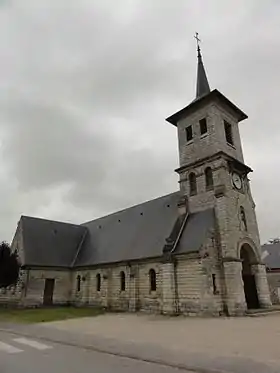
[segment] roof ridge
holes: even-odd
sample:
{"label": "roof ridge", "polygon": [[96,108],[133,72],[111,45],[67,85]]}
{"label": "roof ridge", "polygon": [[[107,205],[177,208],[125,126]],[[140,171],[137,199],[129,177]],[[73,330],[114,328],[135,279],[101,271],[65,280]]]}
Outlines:
{"label": "roof ridge", "polygon": [[96,218],[92,220],[87,221],[81,224],[82,226],[89,223],[111,216],[115,215],[120,213],[137,207],[143,205],[150,203],[150,202],[158,200],[163,198],[166,197],[180,193],[179,191],[176,191],[159,197],[148,200],[145,201],[122,209]]}
{"label": "roof ridge", "polygon": [[71,268],[74,267],[78,257],[82,249],[83,245],[84,242],[88,233],[88,229],[86,228],[84,233],[78,246],[74,257],[72,261],[70,266]]}
{"label": "roof ridge", "polygon": [[69,222],[62,221],[56,220],[47,219],[38,217],[23,215],[22,214],[20,219],[26,220],[24,219],[31,219],[44,221],[49,222],[62,224],[72,226],[76,226],[80,227],[81,225],[82,224],[77,224]]}

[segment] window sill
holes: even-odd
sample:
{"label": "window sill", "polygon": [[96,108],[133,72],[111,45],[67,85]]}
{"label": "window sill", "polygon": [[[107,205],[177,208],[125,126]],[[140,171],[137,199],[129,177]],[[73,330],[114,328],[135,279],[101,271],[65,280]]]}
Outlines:
{"label": "window sill", "polygon": [[236,147],[232,144],[227,142],[227,145],[236,150]]}
{"label": "window sill", "polygon": [[205,133],[201,135],[200,136],[201,140],[202,139],[208,136],[208,132],[206,133]]}
{"label": "window sill", "polygon": [[193,139],[188,141],[187,140],[186,145],[188,145],[193,144],[194,140]]}
{"label": "window sill", "polygon": [[197,192],[194,192],[190,193],[190,196],[196,196],[197,194]]}
{"label": "window sill", "polygon": [[159,298],[158,297],[157,291],[150,291],[149,293],[149,297],[153,299]]}

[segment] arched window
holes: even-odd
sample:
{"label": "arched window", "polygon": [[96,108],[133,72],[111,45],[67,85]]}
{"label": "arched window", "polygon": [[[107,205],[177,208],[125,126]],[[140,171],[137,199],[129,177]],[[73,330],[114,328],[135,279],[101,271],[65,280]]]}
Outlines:
{"label": "arched window", "polygon": [[96,291],[99,292],[100,292],[101,288],[101,276],[99,272],[96,276]]}
{"label": "arched window", "polygon": [[150,291],[156,291],[156,273],[154,269],[150,269],[149,274],[150,287]]}
{"label": "arched window", "polygon": [[190,195],[194,195],[197,194],[197,188],[196,177],[195,173],[192,172],[191,174],[190,172],[189,179]]}
{"label": "arched window", "polygon": [[211,167],[207,167],[205,170],[205,179],[206,189],[213,189],[213,175]]}
{"label": "arched window", "polygon": [[120,279],[121,291],[125,291],[126,284],[125,283],[125,275],[124,271],[121,271],[120,274]]}
{"label": "arched window", "polygon": [[245,211],[243,206],[241,206],[240,209],[240,215],[243,229],[246,231],[247,231],[247,224]]}
{"label": "arched window", "polygon": [[216,278],[216,274],[212,274],[212,278],[213,290],[213,294],[217,294],[218,293],[217,290]]}
{"label": "arched window", "polygon": [[77,279],[76,288],[77,292],[80,292],[81,288],[81,276],[79,275],[78,274]]}

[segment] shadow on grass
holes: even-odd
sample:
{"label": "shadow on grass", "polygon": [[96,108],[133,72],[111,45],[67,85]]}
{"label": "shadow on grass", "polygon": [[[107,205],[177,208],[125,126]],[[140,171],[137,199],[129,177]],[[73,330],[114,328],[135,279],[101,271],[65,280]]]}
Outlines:
{"label": "shadow on grass", "polygon": [[88,317],[92,317],[97,316],[105,312],[100,308],[90,308],[74,307],[68,306],[70,307],[60,307],[38,308],[29,308],[25,309],[13,308],[0,308],[0,322],[21,323],[33,323],[48,322],[75,318]]}

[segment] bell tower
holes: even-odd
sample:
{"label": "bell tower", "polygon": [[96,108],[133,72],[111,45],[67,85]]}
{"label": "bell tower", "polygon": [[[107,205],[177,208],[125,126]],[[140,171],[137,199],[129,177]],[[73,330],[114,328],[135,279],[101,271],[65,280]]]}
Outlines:
{"label": "bell tower", "polygon": [[165,119],[177,128],[179,152],[179,167],[174,171],[178,172],[181,195],[188,198],[189,212],[191,213],[210,208],[214,208],[217,224],[216,244],[220,259],[222,282],[224,280],[226,300],[230,314],[243,313],[245,309],[251,308],[250,295],[245,290],[250,287],[245,281],[241,253],[245,245],[251,253],[249,266],[251,277],[248,281],[252,283],[251,288],[255,289],[255,303],[262,307],[267,307],[271,305],[264,264],[261,261],[261,251],[259,234],[255,211],[255,205],[251,194],[248,174],[253,171],[244,161],[243,153],[239,130],[239,123],[247,119],[247,115],[217,89],[211,90],[203,63],[199,39],[197,32],[195,36],[197,43],[197,72],[196,95],[193,101],[187,106]]}
{"label": "bell tower", "polygon": [[[214,204],[214,195],[216,189],[227,183],[231,185],[233,180],[228,179],[230,175],[225,175],[220,169],[229,164],[232,169],[239,168],[238,172],[234,172],[234,179],[238,183],[243,183],[244,179],[251,169],[245,165],[243,155],[238,123],[247,118],[247,115],[216,89],[211,91],[203,63],[198,36],[196,33],[197,45],[197,59],[198,57],[197,72],[196,97],[189,105],[167,118],[167,121],[177,127],[179,151],[179,168],[175,170],[179,175],[180,191],[189,197],[190,208],[193,212]],[[237,173],[243,181],[237,181]],[[228,180],[224,179],[227,176]]]}

